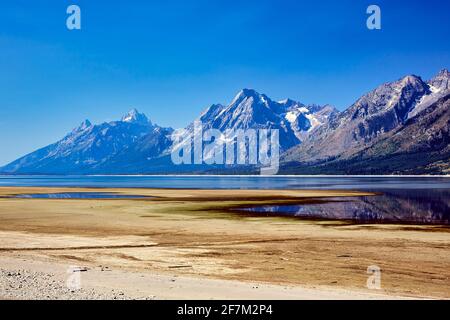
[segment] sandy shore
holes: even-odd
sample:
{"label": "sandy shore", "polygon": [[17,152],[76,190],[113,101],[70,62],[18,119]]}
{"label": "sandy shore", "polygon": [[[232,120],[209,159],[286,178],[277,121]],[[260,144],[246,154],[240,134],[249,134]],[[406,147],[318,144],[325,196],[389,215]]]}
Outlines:
{"label": "sandy shore", "polygon": [[[104,189],[100,191],[153,196],[144,200],[77,200],[71,199],[57,200],[0,198],[0,297],[12,299],[64,298],[71,299],[169,299],[173,298],[204,299],[268,298],[273,299],[346,299],[412,297],[419,298],[450,298],[450,234],[448,228],[435,226],[357,225],[333,221],[309,221],[289,218],[247,216],[229,211],[243,205],[301,203],[326,200],[327,197],[364,195],[353,191],[273,190],[256,191],[248,190],[165,190],[143,189]],[[24,193],[49,193],[71,191],[98,191],[98,189],[18,188],[0,188],[0,196]],[[87,271],[81,272],[82,288],[72,293],[65,285],[69,266],[86,267]],[[367,268],[374,264],[381,268],[381,290],[366,289]]]}
{"label": "sandy shore", "polygon": [[106,268],[102,266],[91,266],[84,272],[80,273],[80,288],[68,288],[66,284],[69,274],[75,274],[67,264],[56,262],[48,262],[32,260],[26,257],[0,257],[0,299],[49,299],[56,300],[60,299],[71,300],[89,299],[134,300],[148,300],[185,299],[192,300],[199,299],[206,300],[215,299],[272,300],[325,299],[329,300],[356,299],[402,299],[402,297],[396,297],[374,292],[370,293],[361,291],[332,288],[310,288],[288,285],[273,285],[265,283],[255,283],[239,281],[201,278],[156,273]]}

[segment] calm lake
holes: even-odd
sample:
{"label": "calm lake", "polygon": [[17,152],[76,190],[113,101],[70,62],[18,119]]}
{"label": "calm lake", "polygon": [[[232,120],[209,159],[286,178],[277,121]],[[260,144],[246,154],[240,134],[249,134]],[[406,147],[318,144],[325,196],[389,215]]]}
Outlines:
{"label": "calm lake", "polygon": [[379,192],[380,196],[347,198],[334,198],[322,203],[297,206],[264,206],[246,209],[251,213],[264,215],[285,215],[303,218],[336,219],[352,220],[363,223],[378,223],[389,222],[450,225],[450,177],[310,177],[294,177],[278,176],[270,177],[248,176],[0,176],[0,186],[84,187],[156,188],[226,189],[296,189],[363,190]]}

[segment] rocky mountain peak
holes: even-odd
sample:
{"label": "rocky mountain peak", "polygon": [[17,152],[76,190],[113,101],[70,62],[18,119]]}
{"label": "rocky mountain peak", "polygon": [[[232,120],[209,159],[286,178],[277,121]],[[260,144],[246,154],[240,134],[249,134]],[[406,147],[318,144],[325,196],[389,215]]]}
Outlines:
{"label": "rocky mountain peak", "polygon": [[73,132],[80,132],[84,131],[89,128],[92,127],[92,123],[87,119],[83,121],[78,127],[73,130]]}
{"label": "rocky mountain peak", "polygon": [[440,91],[450,90],[450,72],[446,69],[442,69],[439,73],[428,82],[431,87],[430,89],[435,92]]}
{"label": "rocky mountain peak", "polygon": [[149,120],[145,114],[139,112],[137,109],[133,108],[128,113],[123,116],[121,121],[123,122],[140,124],[143,125],[147,125],[151,124]]}

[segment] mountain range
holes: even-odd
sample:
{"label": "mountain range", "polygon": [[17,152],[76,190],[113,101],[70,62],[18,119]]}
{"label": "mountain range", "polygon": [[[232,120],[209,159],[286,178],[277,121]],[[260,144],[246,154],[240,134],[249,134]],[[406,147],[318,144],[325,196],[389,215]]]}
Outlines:
{"label": "mountain range", "polygon": [[449,99],[450,89],[449,80],[450,76],[449,71],[444,69],[433,78],[425,82],[418,76],[410,75],[391,83],[384,84],[357,100],[353,105],[333,119],[313,132],[308,140],[286,152],[282,157],[286,167],[291,167],[286,171],[305,172],[318,171],[323,173],[356,174],[399,174],[448,173],[450,166],[449,139],[450,117]]}
{"label": "mountain range", "polygon": [[[426,82],[416,75],[408,75],[396,81],[383,84],[363,96],[342,113],[330,105],[306,105],[290,99],[276,101],[251,89],[242,89],[229,105],[213,104],[194,120],[202,122],[203,129],[233,130],[244,129],[279,129],[281,164],[280,173],[301,174],[450,174],[450,98],[449,71],[445,69]],[[22,157],[1,168],[0,172],[6,174],[136,174],[197,173],[254,173],[254,168],[241,167],[179,166],[174,166],[170,159],[173,128],[164,128],[152,123],[145,115],[133,109],[120,120],[94,125],[86,120],[59,141]],[[192,132],[194,121],[185,129]]]}

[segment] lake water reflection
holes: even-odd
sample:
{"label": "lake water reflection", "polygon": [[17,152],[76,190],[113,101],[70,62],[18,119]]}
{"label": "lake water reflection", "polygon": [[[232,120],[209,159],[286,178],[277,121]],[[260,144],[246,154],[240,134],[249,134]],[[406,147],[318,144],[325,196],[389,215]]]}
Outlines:
{"label": "lake water reflection", "polygon": [[[122,188],[217,189],[289,189],[356,190],[378,192],[383,194],[378,196],[353,198],[336,198],[324,203],[299,206],[276,206],[253,208],[246,209],[253,213],[286,215],[309,218],[332,219],[342,219],[363,222],[399,222],[449,225],[450,207],[450,177],[413,177],[337,176],[274,176],[270,177],[254,176],[0,176],[0,186],[9,187],[71,187]],[[99,195],[89,194],[89,198],[105,198],[105,193]],[[44,195],[39,197],[56,198],[61,198],[65,195]],[[129,197],[108,195],[108,198]],[[66,198],[75,198],[74,194],[69,194]],[[23,197],[38,197],[24,194]],[[78,198],[87,196],[78,194]]]}
{"label": "lake water reflection", "polygon": [[20,194],[13,196],[13,198],[34,199],[141,199],[150,198],[145,196],[139,195],[129,195],[112,193],[98,192],[69,192],[65,193],[60,193],[42,194],[36,193],[38,194]]}
{"label": "lake water reflection", "polygon": [[408,189],[398,190],[375,190],[383,193],[382,195],[362,197],[342,198],[333,198],[328,202],[314,204],[298,205],[272,206],[264,206],[243,209],[245,211],[262,214],[284,215],[307,218],[321,219],[350,220],[361,223],[370,223],[397,222],[406,223],[450,225],[450,190],[446,189]]}

